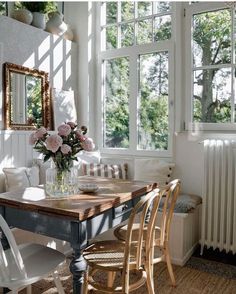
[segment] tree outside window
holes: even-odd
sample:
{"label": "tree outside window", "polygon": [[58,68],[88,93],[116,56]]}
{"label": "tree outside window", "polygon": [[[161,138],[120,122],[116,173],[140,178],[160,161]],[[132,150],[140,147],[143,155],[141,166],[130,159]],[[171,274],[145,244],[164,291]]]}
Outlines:
{"label": "tree outside window", "polygon": [[235,40],[232,39],[232,30],[234,30],[235,20],[232,19],[233,10],[229,8],[195,14],[192,16],[192,65],[193,63],[192,78],[193,111],[192,113],[194,122],[211,123],[231,123],[235,121],[235,97],[234,93],[235,81],[235,64],[234,49]]}
{"label": "tree outside window", "polygon": [[[130,150],[135,145],[136,150],[143,151],[166,151],[170,148],[169,143],[170,130],[169,123],[169,50],[159,50],[159,43],[167,40],[171,40],[172,33],[171,10],[171,4],[168,2],[153,2],[149,1],[141,2],[124,1],[120,2],[104,2],[101,7],[103,18],[102,16],[101,35],[103,41],[101,45],[102,84],[104,88],[102,100],[103,108],[103,148],[124,149]],[[136,133],[136,142],[133,142],[134,137],[130,132]],[[137,84],[132,82],[134,76],[137,76]],[[136,125],[136,130],[131,126]],[[143,46],[146,46],[146,53]]]}

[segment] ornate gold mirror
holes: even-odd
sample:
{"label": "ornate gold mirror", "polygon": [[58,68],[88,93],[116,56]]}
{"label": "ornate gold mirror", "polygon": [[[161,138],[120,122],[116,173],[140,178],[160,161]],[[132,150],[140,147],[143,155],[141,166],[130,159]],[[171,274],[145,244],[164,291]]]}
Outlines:
{"label": "ornate gold mirror", "polygon": [[32,69],[10,63],[4,63],[4,74],[5,92],[4,107],[5,129],[26,130],[34,129],[38,126],[44,126],[45,128],[52,129],[52,112],[49,91],[48,73],[36,69]]}

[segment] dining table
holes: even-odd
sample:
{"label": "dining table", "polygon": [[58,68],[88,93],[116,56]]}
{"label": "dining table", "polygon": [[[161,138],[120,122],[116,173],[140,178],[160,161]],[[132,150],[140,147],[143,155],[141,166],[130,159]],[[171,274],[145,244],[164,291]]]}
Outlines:
{"label": "dining table", "polygon": [[89,176],[83,176],[78,178],[78,183],[81,185],[95,183],[98,187],[97,191],[91,193],[79,191],[74,195],[70,195],[55,197],[46,194],[43,186],[29,187],[0,194],[0,213],[5,219],[10,226],[69,242],[73,250],[72,259],[70,265],[70,270],[73,276],[73,294],[82,293],[83,283],[83,276],[87,266],[82,254],[82,250],[88,245],[89,240],[117,225],[128,218],[132,209],[142,196],[156,187],[156,183],[108,178]]}

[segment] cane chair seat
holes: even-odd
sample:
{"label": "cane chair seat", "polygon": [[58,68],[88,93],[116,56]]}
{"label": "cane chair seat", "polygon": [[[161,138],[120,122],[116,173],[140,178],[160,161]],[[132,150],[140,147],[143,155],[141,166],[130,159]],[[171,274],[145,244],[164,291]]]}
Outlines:
{"label": "cane chair seat", "polygon": [[[161,215],[160,226],[155,226],[155,230],[154,245],[157,248],[161,250],[161,255],[158,254],[158,256],[153,255],[152,259],[152,263],[154,264],[161,261],[166,261],[170,278],[173,286],[176,286],[176,283],[172,266],[168,243],[169,239],[170,227],[176,201],[179,194],[180,186],[180,180],[177,179],[172,181],[167,185],[165,190],[163,190],[164,197],[162,199],[164,203],[163,206]],[[121,241],[126,239],[127,231],[127,225],[122,225],[124,226],[119,226],[114,230],[114,234],[117,239]],[[140,227],[140,223],[136,222],[133,226],[133,233],[132,231],[133,240],[137,240]],[[144,241],[147,237],[147,223],[144,229]]]}
{"label": "cane chair seat", "polygon": [[[136,290],[147,282],[148,294],[155,294],[154,290],[150,272],[152,272],[150,260],[151,260],[154,237],[154,225],[157,213],[156,210],[160,203],[161,194],[159,189],[155,189],[140,200],[132,210],[129,220],[127,230],[131,234],[127,234],[125,241],[117,240],[109,240],[96,242],[87,247],[83,252],[83,256],[86,261],[88,266],[88,270],[85,277],[84,293],[88,293],[90,290],[97,291],[100,293],[129,293]],[[150,221],[148,225],[149,235],[144,242],[143,233],[143,228],[146,227],[144,220],[151,205],[157,208],[152,210],[150,217]],[[142,224],[139,228],[139,233],[136,241],[132,236],[133,232],[132,228],[136,217],[138,213],[142,216],[140,218]],[[101,283],[96,280],[95,275],[100,272],[107,274],[107,283]],[[114,283],[115,277],[118,272],[122,273],[118,284]],[[130,282],[130,276],[133,272],[137,275],[134,281]]]}
{"label": "cane chair seat", "polygon": [[[109,269],[107,270],[119,271],[122,269],[124,260],[124,255],[125,243],[123,242],[118,241],[114,240],[106,240],[108,241],[103,241],[97,242],[88,247],[83,253],[88,265],[93,266],[95,263],[97,268],[102,268],[104,267]],[[135,254],[135,250],[130,250],[134,252],[130,255],[130,261],[129,259],[130,266],[135,263],[135,258],[136,258]]]}

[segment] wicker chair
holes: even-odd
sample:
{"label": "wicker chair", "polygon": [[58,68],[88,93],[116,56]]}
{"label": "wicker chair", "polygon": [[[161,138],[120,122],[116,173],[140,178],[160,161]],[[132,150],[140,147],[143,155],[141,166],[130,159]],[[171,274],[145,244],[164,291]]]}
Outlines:
{"label": "wicker chair", "polygon": [[[152,264],[150,261],[153,255],[154,241],[155,224],[158,207],[160,203],[161,194],[159,189],[155,189],[143,197],[132,210],[128,223],[127,230],[128,233],[125,242],[118,240],[111,240],[96,242],[92,244],[84,250],[83,255],[88,265],[88,270],[85,277],[84,288],[84,293],[88,293],[89,290],[98,291],[101,293],[129,293],[136,290],[147,282],[148,292],[155,294],[152,281],[150,281],[153,270],[151,268]],[[137,213],[140,215],[140,224],[137,239],[133,237],[133,227]],[[102,283],[96,279],[96,274],[101,272],[106,273],[107,281]],[[121,278],[119,279],[119,284],[117,286],[117,280],[114,284],[115,277],[117,272],[121,272]],[[134,272],[137,274],[134,282],[130,283],[130,274]],[[144,228],[148,230],[148,238],[144,238]],[[149,221],[147,225],[145,222],[148,216]],[[151,205],[153,209],[149,209]]]}
{"label": "wicker chair", "polygon": [[[176,286],[176,282],[172,266],[171,261],[168,242],[169,242],[169,237],[171,221],[173,214],[177,198],[179,194],[180,188],[180,180],[177,179],[172,181],[167,185],[166,190],[167,191],[163,190],[165,197],[162,198],[162,210],[160,222],[160,226],[155,226],[155,247],[160,249],[162,255],[158,254],[158,257],[152,256],[150,268],[153,269],[153,264],[157,263],[161,261],[166,261],[169,274],[171,280],[172,286]],[[117,227],[114,231],[114,235],[118,238],[117,239],[122,241],[126,239],[127,231],[127,225]],[[134,230],[133,234],[137,241],[140,224],[138,223],[133,225],[133,230]],[[146,234],[144,232],[144,239],[146,238]],[[148,226],[145,230],[148,231]],[[153,253],[155,250],[151,252]]]}

